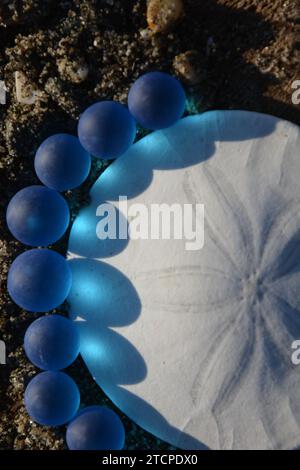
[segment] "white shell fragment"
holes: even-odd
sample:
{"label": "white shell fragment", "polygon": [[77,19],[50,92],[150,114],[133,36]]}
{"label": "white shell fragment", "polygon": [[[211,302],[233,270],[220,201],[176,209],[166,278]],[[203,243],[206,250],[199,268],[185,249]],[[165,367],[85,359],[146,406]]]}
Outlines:
{"label": "white shell fragment", "polygon": [[37,94],[36,90],[34,90],[33,86],[29,83],[27,78],[24,73],[20,72],[22,71],[18,71],[14,73],[16,74],[15,75],[16,97],[18,102],[22,104],[31,105],[35,103]]}
{"label": "white shell fragment", "polygon": [[0,80],[0,103],[1,105],[5,105],[6,103],[6,95],[7,89],[4,81],[2,80]]}
{"label": "white shell fragment", "polygon": [[[81,317],[82,356],[98,384],[120,409],[145,429],[173,445],[185,449],[292,449],[300,446],[300,367],[292,362],[292,342],[300,338],[300,136],[298,126],[270,116],[240,111],[217,111],[183,119],[170,129],[152,133],[138,142],[102,174],[91,190],[91,206],[83,209],[73,225],[69,246],[74,285],[69,298],[71,317]],[[107,200],[117,207],[119,195],[128,195],[128,204],[204,204],[204,247],[188,252],[185,239],[153,240],[100,240],[96,237],[97,207]],[[122,205],[120,221],[126,221]]]}

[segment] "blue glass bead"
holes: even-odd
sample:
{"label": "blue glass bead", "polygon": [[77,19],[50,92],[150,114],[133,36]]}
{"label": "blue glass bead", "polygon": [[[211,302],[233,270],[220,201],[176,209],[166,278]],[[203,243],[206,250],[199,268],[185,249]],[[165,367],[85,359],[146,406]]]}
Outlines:
{"label": "blue glass bead", "polygon": [[136,125],[134,120],[126,107],[114,101],[102,101],[92,105],[84,111],[79,120],[78,129],[79,140],[84,148],[95,157],[105,159],[111,159],[116,158],[125,153],[132,144],[134,140],[136,132]]}
{"label": "blue glass bead", "polygon": [[170,75],[162,72],[151,72],[143,75],[134,82],[129,92],[128,99],[128,104],[129,110],[139,124],[148,129],[155,130],[166,128],[174,124],[183,115],[185,107],[185,93],[179,81]]}
{"label": "blue glass bead", "polygon": [[61,425],[70,421],[74,416],[79,408],[80,400],[80,396],[78,388],[75,382],[66,373],[55,371],[46,371],[35,376],[29,383],[25,391],[25,406],[28,413],[32,420],[42,425],[55,426]]}
{"label": "blue glass bead", "polygon": [[69,223],[69,208],[64,198],[57,192],[44,186],[30,186],[19,191],[11,200],[7,209],[6,217],[8,228],[16,239],[27,245],[34,246],[46,246],[55,242],[65,233]]}
{"label": "blue glass bead", "polygon": [[34,164],[36,173],[39,179],[47,186],[58,191],[65,191],[79,186],[87,177],[89,173],[91,165],[91,157],[83,148],[77,138],[68,134],[56,134],[46,139],[40,146],[37,151]]}
{"label": "blue glass bead", "polygon": [[66,298],[71,288],[72,276],[71,271],[67,262],[63,256],[53,251],[46,249],[33,249],[23,253],[16,258],[9,269],[7,286],[9,294],[14,302],[21,307],[32,312],[45,312],[55,308],[61,304]]}
{"label": "blue glass bead", "polygon": [[48,370],[59,370],[68,367],[76,358],[79,352],[80,345],[79,332],[74,322],[60,315],[51,315],[39,318],[32,323],[27,329],[24,340],[24,348],[27,356],[32,363],[41,369]]}
{"label": "blue glass bead", "polygon": [[70,450],[120,450],[124,448],[125,434],[124,427],[121,420],[115,412],[105,407],[97,406],[92,406],[81,410],[73,420],[68,425],[66,436],[67,445]]}

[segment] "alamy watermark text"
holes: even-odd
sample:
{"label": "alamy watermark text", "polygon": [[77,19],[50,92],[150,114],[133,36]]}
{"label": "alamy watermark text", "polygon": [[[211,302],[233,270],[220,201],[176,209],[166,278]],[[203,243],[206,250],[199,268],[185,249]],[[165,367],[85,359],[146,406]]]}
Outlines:
{"label": "alamy watermark text", "polygon": [[118,212],[114,205],[109,203],[104,203],[98,206],[96,211],[96,215],[101,218],[96,227],[96,235],[100,240],[113,239],[149,240],[168,240],[172,239],[179,240],[185,240],[185,249],[188,251],[200,250],[204,245],[204,204],[178,204],[176,203],[169,205],[165,203],[159,204],[150,204],[150,206],[138,203],[128,204],[127,196],[119,196]]}

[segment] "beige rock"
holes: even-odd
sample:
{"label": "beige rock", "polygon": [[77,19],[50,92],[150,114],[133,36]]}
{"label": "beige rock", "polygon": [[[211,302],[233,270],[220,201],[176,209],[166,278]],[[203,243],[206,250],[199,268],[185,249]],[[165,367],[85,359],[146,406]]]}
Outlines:
{"label": "beige rock", "polygon": [[89,72],[87,64],[82,60],[72,61],[66,58],[62,58],[57,61],[58,70],[62,78],[72,82],[73,83],[80,83],[84,81],[87,77]]}
{"label": "beige rock", "polygon": [[183,53],[179,54],[174,58],[173,65],[175,71],[180,78],[188,84],[194,85],[200,82],[205,76],[205,66],[203,62],[201,62],[197,51],[190,50]]}
{"label": "beige rock", "polygon": [[169,30],[173,27],[176,22],[182,18],[184,10],[182,0],[149,0],[147,8],[147,20],[149,28],[155,32],[164,32]]}

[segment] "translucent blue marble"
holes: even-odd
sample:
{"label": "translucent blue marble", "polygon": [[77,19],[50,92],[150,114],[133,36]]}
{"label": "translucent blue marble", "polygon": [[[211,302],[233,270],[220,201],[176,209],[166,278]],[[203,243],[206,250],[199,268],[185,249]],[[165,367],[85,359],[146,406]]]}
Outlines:
{"label": "translucent blue marble", "polygon": [[45,249],[33,249],[23,253],[16,258],[9,269],[7,287],[12,300],[18,305],[24,309],[34,312],[46,312],[59,306],[66,298],[70,290],[72,281],[71,271],[67,262],[63,256],[51,250]]}
{"label": "translucent blue marble", "polygon": [[70,421],[74,416],[79,408],[80,400],[80,396],[78,388],[74,381],[66,374],[62,372],[52,371],[47,371],[36,375],[29,383],[25,391],[25,406],[28,413],[32,420],[40,424],[50,426],[56,426],[64,424]]}
{"label": "translucent blue marble", "polygon": [[92,105],[84,111],[80,118],[78,126],[78,136],[81,143],[84,148],[95,157],[103,159],[111,159],[116,158],[125,153],[132,144],[134,140],[136,132],[136,125],[134,120],[126,107],[114,101],[102,101]]}
{"label": "translucent blue marble", "polygon": [[70,365],[76,358],[79,352],[80,344],[79,332],[74,322],[60,315],[52,315],[39,318],[32,323],[27,329],[24,340],[24,347],[26,355],[32,363],[41,369],[48,370],[58,370],[63,369]]}
{"label": "translucent blue marble", "polygon": [[124,427],[121,420],[115,412],[105,407],[97,406],[92,406],[81,410],[74,419],[69,424],[67,430],[66,437],[68,448],[71,450],[120,450],[124,448],[125,434]]}
{"label": "translucent blue marble", "polygon": [[34,162],[36,174],[41,181],[47,186],[58,191],[63,191],[75,188],[82,184],[89,174],[91,163],[91,158],[88,152],[85,151],[76,137],[68,134],[57,134],[49,137],[41,144],[36,153]]}
{"label": "translucent blue marble", "polygon": [[128,107],[130,112],[139,124],[148,129],[153,130],[163,129],[171,126],[182,117],[185,107],[185,94],[180,82],[171,75],[161,72],[150,72],[137,79],[130,89],[128,97]]}
{"label": "translucent blue marble", "polygon": [[30,186],[19,191],[11,200],[7,209],[6,218],[8,227],[14,237],[21,242],[27,245],[34,246],[46,246],[56,242],[65,232],[69,223],[69,208],[64,198],[57,192],[44,186]]}

